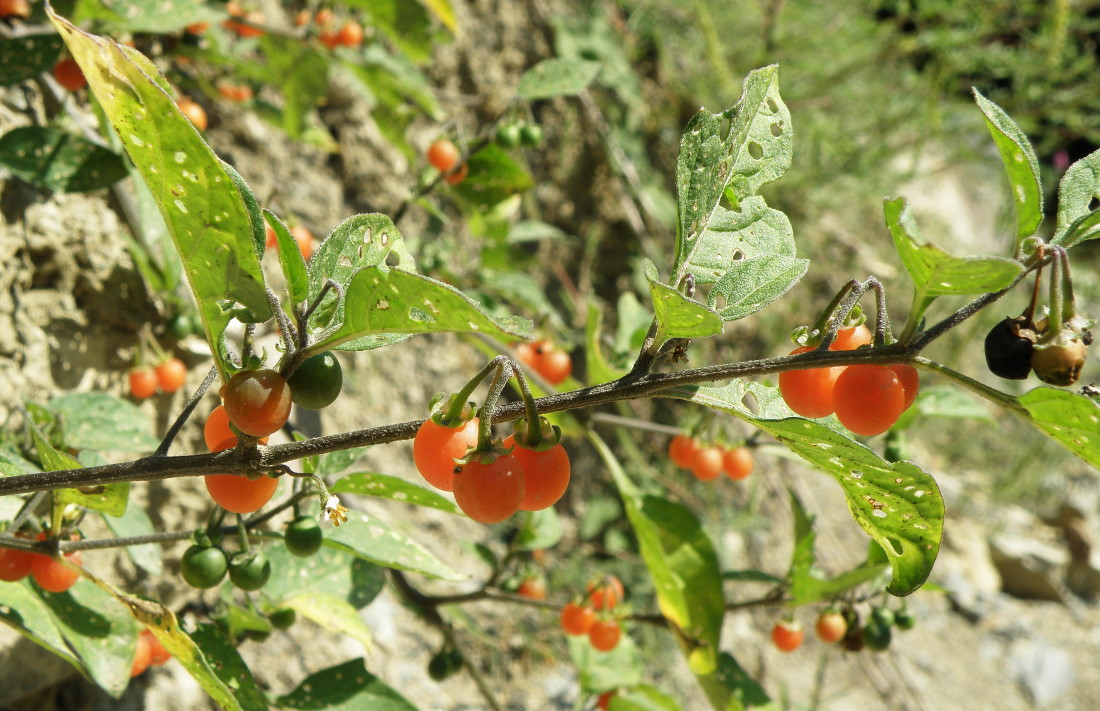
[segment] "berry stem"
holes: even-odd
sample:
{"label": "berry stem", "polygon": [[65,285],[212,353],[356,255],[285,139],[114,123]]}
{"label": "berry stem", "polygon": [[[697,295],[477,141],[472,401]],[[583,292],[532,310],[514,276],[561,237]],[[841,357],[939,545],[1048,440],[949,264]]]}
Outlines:
{"label": "berry stem", "polygon": [[[853,279],[848,282],[836,293],[831,301],[818,317],[812,327],[809,335],[810,339],[820,336],[821,340],[817,345],[827,350],[836,336],[843,318],[847,316],[847,312],[851,310],[851,306],[844,312],[841,319],[834,318],[842,302],[849,296],[853,289],[857,289],[861,285],[858,280]],[[800,345],[813,345],[808,342]]]}
{"label": "berry stem", "polygon": [[469,403],[469,399],[473,392],[490,373],[503,367],[509,360],[507,356],[499,355],[490,360],[462,389],[452,397],[440,420],[440,424],[450,427],[456,426],[464,422],[463,413]]}
{"label": "berry stem", "polygon": [[542,442],[541,422],[533,396],[522,368],[515,361],[509,361],[509,367],[516,377],[521,391],[525,412],[525,419],[528,424],[522,445],[531,449],[538,449],[538,445]]}
{"label": "berry stem", "polygon": [[172,443],[194,410],[197,405],[218,375],[218,370],[216,366],[211,368],[207,375],[189,399],[157,448],[151,456],[156,457],[166,457]]}
{"label": "berry stem", "polygon": [[248,532],[243,515],[239,514],[236,514],[236,523],[240,548],[241,552],[248,553],[251,548]]}

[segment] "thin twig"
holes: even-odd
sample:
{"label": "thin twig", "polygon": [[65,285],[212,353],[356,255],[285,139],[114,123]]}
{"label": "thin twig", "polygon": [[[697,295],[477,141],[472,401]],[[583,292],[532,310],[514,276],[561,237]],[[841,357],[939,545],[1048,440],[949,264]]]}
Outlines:
{"label": "thin twig", "polygon": [[183,409],[168,431],[161,443],[151,456],[156,457],[166,457],[172,443],[218,374],[218,369],[214,365],[185,405]]}

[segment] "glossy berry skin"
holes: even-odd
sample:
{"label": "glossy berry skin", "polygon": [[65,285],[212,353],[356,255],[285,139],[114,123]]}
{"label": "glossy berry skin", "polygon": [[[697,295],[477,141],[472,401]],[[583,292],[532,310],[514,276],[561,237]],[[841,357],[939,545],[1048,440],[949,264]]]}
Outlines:
{"label": "glossy berry skin", "polygon": [[289,523],[284,536],[284,542],[289,552],[298,557],[309,557],[318,551],[323,543],[323,533],[318,522],[314,518],[307,516],[300,516]]}
{"label": "glossy berry skin", "polygon": [[292,401],[299,406],[315,410],[327,407],[339,396],[342,388],[342,368],[339,361],[330,350],[304,360],[288,381],[292,395]]}
{"label": "glossy berry skin", "polygon": [[984,350],[987,366],[991,373],[1005,379],[1022,380],[1027,378],[1031,371],[1031,360],[1037,338],[1032,322],[1023,316],[1018,317],[1007,317],[997,324],[987,335],[984,342]]}
{"label": "glossy berry skin", "polygon": [[676,465],[682,468],[690,468],[693,459],[698,449],[698,442],[692,437],[685,434],[674,435],[669,444],[668,454],[671,461]]}
{"label": "glossy berry skin", "polygon": [[560,443],[545,451],[536,451],[516,445],[514,435],[510,435],[502,442],[505,448],[514,447],[512,454],[518,461],[524,473],[525,481],[525,494],[520,506],[520,510],[531,511],[541,510],[551,506],[559,500],[567,489],[570,479],[570,461],[567,453]]}
{"label": "glossy berry skin", "polygon": [[477,444],[478,418],[472,419],[455,428],[446,427],[428,419],[422,424],[414,438],[413,447],[414,462],[417,469],[427,482],[436,488],[445,491],[454,491],[454,476],[457,465],[455,460],[465,457],[468,450]]}
{"label": "glossy berry skin", "polygon": [[904,631],[912,629],[915,625],[916,619],[913,613],[906,608],[902,608],[895,613],[895,619],[894,621],[897,628]]}
{"label": "glossy berry skin", "polygon": [[460,509],[468,516],[479,523],[490,524],[505,520],[518,511],[525,493],[525,477],[521,466],[515,456],[504,454],[487,464],[475,461],[458,467],[453,479],[455,500]]}
{"label": "glossy berry skin", "polygon": [[[80,578],[80,573],[76,570],[65,565],[51,556],[43,555],[35,555],[32,562],[31,573],[36,583],[43,589],[55,593],[65,592],[75,584]],[[82,563],[79,551],[64,555],[66,560],[78,566]]]}
{"label": "glossy berry skin", "polygon": [[280,429],[288,421],[291,405],[291,391],[284,378],[275,370],[262,369],[251,371],[243,371],[236,374],[221,389],[222,400],[230,420],[237,429],[252,436],[261,437],[269,435]]}
{"label": "glossy berry skin", "polygon": [[572,363],[569,354],[559,348],[546,338],[529,343],[522,343],[516,346],[515,350],[517,359],[539,375],[552,385],[558,385],[570,376],[572,369]]}
{"label": "glossy berry skin", "polygon": [[244,476],[230,475],[205,475],[204,479],[208,492],[215,503],[230,512],[242,514],[252,513],[260,509],[273,497],[279,480],[265,476],[252,480]]}
{"label": "glossy berry skin", "polygon": [[459,152],[457,148],[453,142],[447,139],[438,139],[430,144],[426,154],[428,162],[441,173],[446,173],[450,171],[458,164]]}
{"label": "glossy berry skin", "polygon": [[36,554],[30,552],[7,548],[0,548],[0,581],[13,582],[20,580],[30,575],[32,564]]}
{"label": "glossy berry skin", "polygon": [[847,367],[836,380],[833,393],[833,402],[837,417],[847,429],[858,435],[871,436],[883,433],[895,423],[904,409],[905,391],[896,373],[888,367],[873,365],[856,365]]}
{"label": "glossy berry skin", "polygon": [[[836,379],[846,369],[842,366],[822,368],[813,368],[785,371],[779,374],[778,379],[779,390],[788,407],[798,415],[808,418],[818,418],[827,416],[833,413],[833,389]],[[803,346],[794,349],[789,355],[807,353],[815,348]]]}
{"label": "glossy berry skin", "polygon": [[919,392],[919,372],[915,367],[905,364],[894,364],[889,367],[897,376],[904,390],[904,400],[903,411],[908,409],[914,402]]}
{"label": "glossy berry skin", "polygon": [[364,38],[364,32],[362,27],[358,22],[352,21],[348,21],[341,27],[336,36],[338,44],[353,48],[360,46]]}
{"label": "glossy berry skin", "polygon": [[562,628],[566,634],[577,636],[587,634],[596,619],[595,611],[591,607],[583,606],[570,602],[563,608],[560,616]]}
{"label": "glossy berry skin", "polygon": [[272,568],[269,560],[265,554],[261,551],[254,549],[250,552],[236,554],[229,564],[229,576],[232,583],[238,588],[245,591],[253,591],[261,589],[270,578]]}
{"label": "glossy berry skin", "polygon": [[[229,426],[229,418],[224,406],[218,405],[210,414],[204,424],[204,441],[211,452],[221,451],[236,446],[237,438]],[[223,446],[228,440],[232,440],[228,446]]]}
{"label": "glossy berry skin", "polygon": [[70,57],[62,60],[54,67],[53,73],[55,78],[62,87],[71,92],[79,90],[87,86],[87,81],[81,69],[75,60]]}
{"label": "glossy berry skin", "polygon": [[154,368],[154,372],[159,389],[166,393],[172,393],[178,391],[185,383],[187,372],[187,366],[178,358],[173,357],[166,360],[159,364]]}
{"label": "glossy berry skin", "polygon": [[737,447],[725,451],[723,458],[723,470],[730,479],[739,481],[748,477],[754,469],[754,461],[750,449],[746,447]]}
{"label": "glossy berry skin", "polygon": [[520,135],[522,144],[531,147],[536,147],[541,144],[543,137],[543,132],[541,127],[536,124],[525,124],[521,129]]}
{"label": "glossy berry skin", "polygon": [[269,621],[274,629],[284,630],[289,629],[296,621],[296,611],[292,608],[284,608],[275,611],[269,615]]}
{"label": "glossy berry skin", "polygon": [[862,346],[869,345],[873,342],[873,336],[869,330],[865,325],[861,324],[855,327],[839,329],[833,343],[829,345],[829,350],[835,351],[854,350]]}
{"label": "glossy berry skin", "polygon": [[546,599],[547,592],[545,580],[537,577],[533,577],[525,579],[521,582],[516,591],[517,595],[532,600],[541,601]]}
{"label": "glossy berry skin", "polygon": [[790,621],[783,621],[778,623],[773,627],[771,635],[774,645],[781,651],[787,653],[794,651],[800,647],[804,638],[804,632],[800,625],[796,622]]}
{"label": "glossy berry skin", "polygon": [[151,646],[147,637],[139,633],[136,642],[135,653],[130,672],[130,677],[133,678],[145,672],[150,665],[152,652]]}
{"label": "glossy berry skin", "polygon": [[214,546],[206,546],[192,545],[185,552],[181,559],[181,573],[185,581],[193,587],[200,589],[207,589],[218,585],[226,576],[228,569],[228,560],[223,550]]}
{"label": "glossy berry skin", "polygon": [[504,124],[499,127],[496,132],[495,137],[496,142],[501,146],[505,148],[514,148],[520,145],[521,139],[521,127],[515,124]]}
{"label": "glossy berry skin", "polygon": [[815,624],[815,631],[819,639],[823,642],[828,644],[832,644],[837,642],[845,636],[848,626],[847,622],[843,614],[834,610],[827,610],[820,615]]}
{"label": "glossy berry skin", "polygon": [[890,646],[892,639],[892,634],[890,626],[878,620],[872,619],[862,629],[862,639],[865,646],[873,651],[879,652],[884,651]]}
{"label": "glossy berry skin", "polygon": [[144,367],[133,368],[129,373],[129,388],[131,396],[137,399],[145,399],[150,397],[156,393],[157,385],[157,376],[152,368]]}
{"label": "glossy berry skin", "polygon": [[606,575],[598,581],[590,583],[586,588],[589,595],[589,601],[595,610],[612,610],[623,600],[625,592],[621,582],[615,575]]}
{"label": "glossy berry skin", "polygon": [[621,638],[621,629],[617,621],[613,620],[597,620],[588,631],[590,644],[597,650],[603,652],[608,652],[614,649],[618,644]]}
{"label": "glossy berry skin", "polygon": [[208,118],[206,112],[199,104],[192,100],[184,98],[177,101],[177,106],[181,112],[194,126],[198,131],[202,132],[206,131],[208,124]]}
{"label": "glossy berry skin", "polygon": [[698,449],[691,462],[690,471],[695,478],[701,481],[714,481],[722,472],[724,452],[721,448],[714,446],[706,446]]}

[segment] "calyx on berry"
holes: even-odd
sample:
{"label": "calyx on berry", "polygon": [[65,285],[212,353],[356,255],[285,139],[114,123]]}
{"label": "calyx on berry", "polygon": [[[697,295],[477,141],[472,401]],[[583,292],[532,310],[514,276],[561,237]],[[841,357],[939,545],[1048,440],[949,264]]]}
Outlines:
{"label": "calyx on berry", "polygon": [[1043,331],[1035,345],[1030,364],[1037,377],[1045,383],[1058,386],[1069,386],[1077,382],[1083,368],[1088,345],[1093,341],[1090,329],[1094,322],[1077,315],[1068,260],[1064,249],[1055,246],[1052,262],[1050,293],[1051,308],[1048,327]]}
{"label": "calyx on berry", "polygon": [[527,417],[521,418],[515,422],[515,443],[522,447],[536,451],[547,451],[560,443],[562,433],[560,427],[551,424],[546,417],[538,416],[539,431],[537,436],[531,431]]}

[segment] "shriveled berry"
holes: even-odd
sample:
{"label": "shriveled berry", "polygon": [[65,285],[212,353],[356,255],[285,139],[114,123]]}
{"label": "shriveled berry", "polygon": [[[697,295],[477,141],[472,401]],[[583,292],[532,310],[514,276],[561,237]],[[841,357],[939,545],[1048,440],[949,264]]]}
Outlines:
{"label": "shriveled berry", "polygon": [[1007,317],[996,325],[986,336],[984,347],[987,366],[991,373],[1005,379],[1022,380],[1027,378],[1031,370],[1032,353],[1037,339],[1037,334],[1028,324],[1028,319],[1022,316],[1014,318]]}

